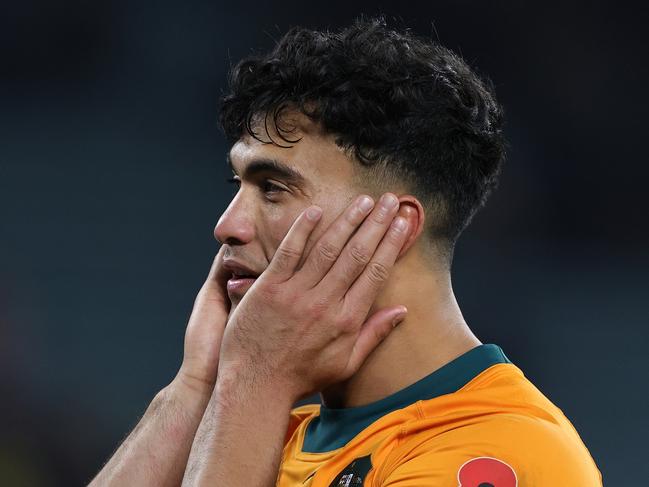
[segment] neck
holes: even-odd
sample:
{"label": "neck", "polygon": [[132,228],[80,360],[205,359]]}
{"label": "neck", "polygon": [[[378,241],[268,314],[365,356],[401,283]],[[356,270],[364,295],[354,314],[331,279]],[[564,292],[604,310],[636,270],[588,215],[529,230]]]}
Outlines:
{"label": "neck", "polygon": [[367,316],[384,307],[403,304],[408,308],[408,315],[372,353],[358,371],[350,378],[344,382],[333,385],[321,392],[323,404],[330,408],[341,408],[362,406],[379,400],[400,390],[430,374],[452,360],[481,344],[465,322],[452,290],[449,271],[427,272],[415,271],[422,263],[416,262],[417,266],[408,266],[406,262],[400,262],[399,266],[394,267],[390,278]]}

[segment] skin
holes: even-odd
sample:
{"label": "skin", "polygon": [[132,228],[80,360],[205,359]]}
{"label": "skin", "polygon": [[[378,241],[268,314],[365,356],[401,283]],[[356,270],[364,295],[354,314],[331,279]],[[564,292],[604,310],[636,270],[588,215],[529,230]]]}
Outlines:
{"label": "skin", "polygon": [[308,217],[314,206],[299,215],[275,253],[269,266],[250,288],[228,320],[221,347],[217,383],[196,435],[182,485],[242,485],[255,486],[273,485],[276,478],[291,405],[300,397],[352,376],[367,356],[388,334],[403,312],[401,308],[381,310],[367,318],[368,311],[385,280],[407,235],[407,225],[404,219],[396,218],[397,198],[388,193],[380,204],[363,212],[358,204],[353,204],[332,224],[318,241],[302,266],[297,265],[303,257],[305,243],[317,224],[316,216]]}
{"label": "skin", "polygon": [[[90,485],[216,485],[238,485],[243,477],[248,485],[272,485],[276,476],[290,408],[296,399],[318,390],[328,407],[352,407],[370,403],[404,388],[481,343],[466,325],[452,291],[450,274],[444,262],[431,262],[430,244],[422,239],[425,212],[417,199],[398,188],[390,189],[400,203],[382,225],[385,233],[396,215],[406,219],[407,228],[385,262],[387,280],[355,297],[346,314],[334,313],[352,284],[338,289],[335,300],[330,286],[302,295],[297,291],[315,288],[302,284],[298,286],[279,285],[316,268],[318,246],[363,193],[377,200],[383,193],[363,192],[353,182],[355,163],[328,134],[299,114],[291,114],[291,124],[297,129],[289,135],[301,139],[287,148],[266,144],[245,135],[229,151],[233,167],[240,176],[255,159],[273,158],[301,172],[306,182],[299,187],[263,173],[241,181],[241,187],[216,225],[214,236],[222,244],[197,298],[186,330],[183,362],[174,380],[156,396],[139,423]],[[304,211],[315,204],[323,210],[315,227],[303,229],[298,259],[284,272],[271,272],[281,246],[304,220]],[[226,283],[232,274],[223,267],[223,259],[234,258],[258,272],[268,270],[243,293],[227,292]],[[392,320],[403,304],[409,312],[393,330]],[[352,264],[342,267],[331,264],[334,276],[352,272]],[[368,251],[378,254],[385,239],[368,243]],[[345,240],[361,234],[363,221],[343,236]],[[320,303],[319,314],[304,303]],[[271,125],[269,136],[278,141],[276,129]],[[336,264],[350,254],[340,250]],[[276,289],[290,289],[293,294],[278,294]],[[262,186],[271,182],[285,191]],[[299,367],[314,360],[318,367]],[[307,332],[312,341],[297,340]],[[266,339],[284,333],[280,341]],[[259,451],[251,455],[251,444]],[[333,235],[342,235],[339,226]],[[409,367],[394,367],[395,362]],[[289,342],[291,347],[277,346]]]}
{"label": "skin", "polygon": [[[322,133],[317,126],[294,114],[301,139],[289,148],[267,143],[248,136],[236,142],[230,153],[233,169],[242,181],[241,188],[215,228],[215,237],[230,249],[225,254],[259,271],[270,256],[270,264],[249,289],[229,292],[232,306],[221,346],[218,380],[192,446],[182,485],[240,485],[267,486],[275,483],[291,404],[312,391],[323,391],[325,404],[345,407],[361,405],[383,397],[415,381],[480,343],[468,330],[450,290],[450,278],[425,269],[417,239],[422,232],[424,220],[422,205],[410,195],[385,194],[365,219],[350,198],[359,203],[352,181],[353,162],[336,146],[332,136]],[[418,313],[428,309],[436,320],[428,330],[424,324],[410,326],[414,332],[402,334],[405,344],[388,340],[394,315],[389,309],[403,299],[419,305]],[[275,159],[301,172],[306,182],[294,187],[277,175],[271,182],[286,189],[270,195],[263,190],[268,173],[249,178],[245,167],[260,159]],[[315,203],[324,210],[319,224],[309,223],[303,210]],[[436,340],[444,340],[445,349],[429,359]],[[401,219],[405,224],[401,233],[390,229],[390,224]],[[393,367],[396,359],[415,367],[415,371]],[[370,272],[377,261],[385,272]],[[441,308],[430,310],[431,295]],[[395,200],[391,210],[384,204],[390,199]],[[384,357],[367,361],[370,354]],[[424,343],[420,333],[430,332]]]}
{"label": "skin", "polygon": [[[429,243],[421,238],[424,227],[424,209],[416,197],[394,188],[400,204],[397,214],[408,221],[408,236],[386,283],[375,299],[370,314],[384,307],[402,304],[408,309],[408,316],[390,338],[380,345],[352,377],[322,390],[322,400],[329,407],[354,407],[370,403],[397,391],[416,381],[481,343],[473,334],[463,318],[453,292],[448,267],[441,261],[431,263]],[[315,204],[323,209],[322,221],[306,244],[305,257],[328,227],[360,193],[354,183],[356,162],[335,144],[335,137],[322,131],[320,127],[299,114],[290,113],[287,124],[299,128],[287,138],[302,138],[290,148],[263,143],[249,136],[244,137],[234,144],[229,154],[233,167],[240,175],[251,161],[262,158],[274,158],[300,171],[308,181],[304,187],[290,187],[273,177],[269,181],[291,191],[264,195],[258,186],[264,181],[242,181],[241,188],[219,220],[214,231],[215,238],[227,247],[225,255],[246,263],[252,269],[259,271],[265,268],[297,215],[308,205]],[[244,295],[230,294],[231,311],[235,310]],[[268,123],[271,139],[282,142],[276,128]],[[408,368],[394,368],[393,363],[409,363]],[[377,200],[381,194],[370,191],[364,193]],[[269,141],[269,136],[260,136],[262,140]]]}

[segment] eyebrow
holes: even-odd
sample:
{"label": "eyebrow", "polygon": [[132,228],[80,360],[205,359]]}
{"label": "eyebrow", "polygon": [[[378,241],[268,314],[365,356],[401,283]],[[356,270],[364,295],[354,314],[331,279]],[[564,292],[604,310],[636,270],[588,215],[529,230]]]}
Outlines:
{"label": "eyebrow", "polygon": [[[297,170],[277,160],[273,159],[262,158],[260,159],[255,159],[248,164],[245,169],[242,176],[245,180],[251,178],[260,173],[267,173],[278,177],[298,186],[306,186],[306,178]],[[233,172],[238,175],[233,165],[228,153],[226,159],[228,165]]]}

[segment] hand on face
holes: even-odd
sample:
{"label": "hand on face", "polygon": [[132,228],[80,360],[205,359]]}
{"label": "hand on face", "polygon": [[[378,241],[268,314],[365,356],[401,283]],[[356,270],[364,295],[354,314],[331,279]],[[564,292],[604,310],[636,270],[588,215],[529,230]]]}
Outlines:
{"label": "hand on face", "polygon": [[226,283],[232,272],[223,267],[223,259],[225,246],[221,246],[213,262],[206,280],[197,294],[185,334],[183,362],[175,380],[202,394],[211,394],[217,375],[217,369],[222,338],[230,308],[230,302],[226,289]]}
{"label": "hand on face", "polygon": [[244,374],[248,382],[278,387],[296,399],[348,378],[358,369],[368,355],[391,331],[394,319],[405,311],[403,306],[383,308],[368,318],[369,311],[385,281],[408,235],[406,219],[396,216],[400,204],[394,195],[387,192],[373,210],[373,201],[364,211],[360,204],[362,198],[358,198],[335,220],[314,245],[301,267],[297,269],[309,237],[320,220],[308,218],[308,208],[299,215],[278,248],[269,266],[249,289],[229,318],[221,349],[219,375],[232,371],[238,376]]}

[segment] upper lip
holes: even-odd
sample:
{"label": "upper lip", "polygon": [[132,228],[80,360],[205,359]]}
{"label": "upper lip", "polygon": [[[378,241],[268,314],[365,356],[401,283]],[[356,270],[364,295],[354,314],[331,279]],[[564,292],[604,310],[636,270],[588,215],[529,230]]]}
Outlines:
{"label": "upper lip", "polygon": [[251,275],[257,278],[260,274],[241,263],[235,260],[231,259],[227,259],[223,261],[223,267],[228,270],[235,274],[242,275]]}

